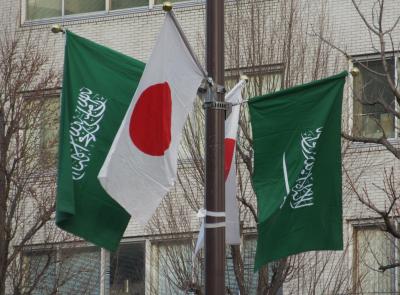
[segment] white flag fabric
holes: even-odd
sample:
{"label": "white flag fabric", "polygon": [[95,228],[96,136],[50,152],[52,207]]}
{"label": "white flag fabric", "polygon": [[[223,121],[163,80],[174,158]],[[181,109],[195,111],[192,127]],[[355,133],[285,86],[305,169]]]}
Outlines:
{"label": "white flag fabric", "polygon": [[204,247],[204,236],[205,232],[204,225],[204,218],[203,220],[200,227],[198,237],[195,248],[193,257],[192,262],[194,262],[195,255],[197,254],[200,249]]}
{"label": "white flag fabric", "polygon": [[[225,101],[234,104],[232,107],[232,111],[225,121],[225,137],[224,141],[225,151],[225,165],[224,169],[225,181],[225,200],[226,222],[226,229],[225,233],[226,237],[226,244],[233,245],[240,244],[240,234],[239,213],[239,209],[236,197],[236,162],[235,158],[236,142],[240,112],[240,104],[242,100],[241,92],[245,81],[241,80],[235,86],[226,96]],[[194,254],[195,255],[204,245],[204,219],[200,228]]]}
{"label": "white flag fabric", "polygon": [[161,200],[168,192],[175,181],[177,168],[177,155],[182,129],[188,114],[192,109],[197,90],[204,76],[185,45],[171,16],[167,13],[164,23],[131,103],[98,176],[99,181],[108,194],[120,204],[140,224],[145,225],[151,217]]}

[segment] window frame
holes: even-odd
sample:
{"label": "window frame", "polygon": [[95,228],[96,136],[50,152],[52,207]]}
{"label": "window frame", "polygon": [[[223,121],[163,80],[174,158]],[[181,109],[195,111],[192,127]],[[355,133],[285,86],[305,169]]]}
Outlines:
{"label": "window frame", "polygon": [[[161,10],[162,4],[155,4],[155,0],[148,0],[148,5],[111,10],[111,0],[105,0],[105,9],[100,11],[81,13],[72,14],[66,15],[65,10],[64,0],[62,0],[61,7],[61,14],[60,16],[35,19],[28,19],[27,10],[28,0],[20,0],[21,6],[21,25],[23,26],[38,25],[56,23],[67,21],[73,21],[89,19],[103,17],[108,17],[124,15],[134,13],[142,13],[152,11],[156,11]],[[180,8],[191,7],[197,5],[204,5],[205,0],[179,0],[178,2],[174,2],[174,8]]]}
{"label": "window frame", "polygon": [[[348,94],[349,96],[349,100],[347,106],[349,110],[348,125],[348,130],[350,134],[354,135],[358,135],[355,131],[355,96],[354,92],[355,84],[355,77],[349,74],[350,80],[350,85]],[[369,62],[378,61],[382,60],[380,54],[373,53],[371,54],[367,54],[353,55],[349,62],[349,72],[353,68],[360,68],[359,64],[365,62]],[[385,52],[385,58],[388,59],[393,58],[394,67],[394,71],[393,78],[395,83],[397,83],[397,87],[400,88],[400,51],[396,51],[394,52]],[[400,120],[394,115],[394,137],[388,137],[387,139],[392,142],[396,142],[400,140]],[[400,107],[397,103],[393,93],[393,99],[395,103],[395,109],[398,113],[400,111]],[[353,143],[353,145],[365,145],[362,143]]]}
{"label": "window frame", "polygon": [[241,75],[245,75],[250,78],[259,76],[280,75],[281,77],[281,82],[279,88],[274,91],[277,91],[283,88],[284,74],[284,63],[277,63],[275,64],[269,64],[256,66],[252,67],[252,66],[248,67],[232,68],[225,69],[225,80],[231,79],[238,80]]}
{"label": "window frame", "polygon": [[[38,91],[29,91],[22,93],[23,99],[28,102],[33,101],[43,100],[43,109],[40,116],[44,116],[46,101],[54,100],[58,100],[58,116],[56,124],[57,128],[56,137],[57,142],[55,143],[53,159],[50,161],[57,161],[58,156],[59,136],[59,129],[61,106],[61,99],[60,101],[61,93],[61,88],[56,88],[50,89],[45,89]],[[38,155],[37,160],[40,161],[40,165],[37,166],[44,171],[53,170],[55,171],[58,168],[50,163],[45,163],[48,156],[46,153],[50,150],[45,148],[45,142],[44,138],[45,134],[45,128],[46,122],[43,121],[43,117],[38,120],[40,125],[38,132],[39,141],[37,144],[38,151]]]}
{"label": "window frame", "polygon": [[[113,253],[110,252],[102,248],[101,250],[102,260],[105,259],[108,263],[101,263],[101,274],[108,273],[108,279],[105,283],[100,275],[100,288],[112,291],[112,287],[111,280],[112,276],[115,276],[115,271],[113,274],[111,269],[113,261],[113,255],[118,257],[120,253],[120,247],[134,245],[143,245],[143,287],[145,291],[147,288],[147,275],[148,277],[147,270],[147,253],[148,249],[147,240],[141,239],[123,239],[120,243],[118,249]],[[104,254],[106,257],[102,258]],[[114,272],[116,268],[115,267]],[[129,284],[128,287],[129,290]],[[125,289],[125,284],[124,287]]]}
{"label": "window frame", "polygon": [[[384,222],[378,218],[369,218],[365,219],[349,220],[349,224],[351,228],[351,235],[353,243],[352,242],[350,262],[352,267],[352,276],[351,280],[352,286],[352,292],[355,294],[359,294],[359,259],[360,255],[359,250],[359,246],[358,233],[364,230],[368,230],[375,229],[385,234],[385,232],[381,229],[384,225]],[[394,290],[390,290],[390,294],[396,294],[400,292],[400,268],[394,268],[390,271],[394,271],[392,275],[394,279],[392,286],[394,286]],[[392,249],[394,251],[393,260],[397,261],[400,256],[400,240],[393,237],[390,242],[393,242]],[[396,227],[400,228],[400,220],[398,219],[396,223]]]}
{"label": "window frame", "polygon": [[[176,235],[160,236],[154,236],[153,239],[149,240],[150,246],[150,258],[148,262],[152,268],[149,272],[149,277],[146,279],[151,287],[150,289],[157,295],[160,290],[160,283],[159,279],[160,273],[160,264],[162,263],[160,249],[162,247],[180,246],[192,248],[194,249],[197,239],[197,234],[193,232]],[[251,229],[243,234],[241,240],[242,241],[240,246],[244,260],[242,261],[249,263],[249,267],[245,271],[245,276],[249,277],[253,276],[258,279],[258,275],[253,274],[253,265],[255,257],[255,247],[257,239],[257,233],[253,229]],[[231,278],[235,279],[235,276],[233,272],[233,268],[229,268],[228,263],[225,263],[225,282],[226,286],[235,287],[235,282],[232,284],[227,284]],[[196,254],[196,264],[204,264],[204,247]],[[201,270],[196,279],[200,279],[201,288],[204,292],[204,287],[205,279],[204,274]],[[231,259],[231,254],[229,249],[229,245],[226,245],[225,252],[225,256],[226,262]],[[247,286],[251,290],[256,290],[249,287],[254,287],[254,283],[258,284],[254,281]],[[280,288],[277,295],[283,294]],[[194,267],[198,271],[198,265]],[[252,246],[251,243],[255,243]],[[190,250],[190,256],[192,253]]]}
{"label": "window frame", "polygon": [[[54,260],[47,267],[47,271],[54,265],[54,287],[56,287],[57,291],[67,285],[69,281],[74,281],[74,276],[65,281],[61,280],[62,285],[58,285],[58,281],[63,273],[63,265],[76,254],[83,253],[94,253],[98,252],[98,260],[97,262],[99,266],[98,281],[93,285],[100,293],[102,272],[101,267],[101,253],[102,249],[94,245],[92,245],[86,242],[75,242],[71,243],[60,243],[40,244],[28,246],[25,246],[21,254],[25,269],[28,271],[29,266],[28,266],[30,257],[34,257],[43,253],[53,256]],[[24,272],[24,285],[28,281],[29,274]],[[24,286],[24,289],[28,289],[31,287]],[[83,268],[81,272],[86,272]]]}

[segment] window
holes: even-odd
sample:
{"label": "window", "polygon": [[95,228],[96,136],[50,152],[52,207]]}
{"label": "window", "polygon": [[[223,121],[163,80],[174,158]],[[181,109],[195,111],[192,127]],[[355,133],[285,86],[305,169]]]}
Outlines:
{"label": "window", "polygon": [[[162,4],[166,1],[162,0],[154,0],[154,3],[157,4]],[[173,2],[171,3],[176,2],[181,2],[185,0],[173,0],[168,2]]]}
{"label": "window", "polygon": [[136,242],[138,243],[121,244],[119,248],[116,252],[111,254],[110,263],[110,295],[128,295],[126,294],[137,295],[145,295],[145,242]]}
{"label": "window", "polygon": [[225,85],[227,89],[231,89],[237,82],[241,74],[247,75],[249,79],[245,89],[244,97],[249,98],[256,96],[271,93],[280,90],[282,86],[283,76],[283,64],[274,64],[272,65],[258,66],[251,68],[247,68],[233,69],[227,70],[227,76],[225,79]]}
{"label": "window", "polygon": [[111,10],[122,9],[149,5],[149,1],[147,0],[113,0],[110,2],[110,6]]}
{"label": "window", "polygon": [[398,249],[395,244],[395,240],[376,226],[364,226],[354,228],[355,250],[353,259],[354,265],[353,286],[354,292],[362,294],[398,294],[399,288],[399,279],[395,268],[389,269],[384,272],[380,271],[378,267],[393,263],[398,254]]}
{"label": "window", "polygon": [[[56,255],[55,251],[34,251],[36,252],[27,253],[24,258],[25,267],[27,276],[25,290],[27,291],[33,288],[32,295],[49,293],[57,288],[56,265]],[[33,285],[36,283],[36,286]]]}
{"label": "window", "polygon": [[60,0],[27,0],[26,5],[26,18],[30,20],[37,19],[54,17],[61,16],[61,5],[62,1]]}
{"label": "window", "polygon": [[27,92],[22,95],[25,102],[24,107],[23,118],[21,118],[21,128],[25,130],[16,141],[17,145],[16,150],[25,154],[24,159],[24,169],[42,169],[55,168],[58,149],[60,104],[58,91],[48,90],[37,92]]}
{"label": "window", "polygon": [[47,18],[56,17],[60,17],[64,15],[68,15],[80,13],[84,13],[100,11],[105,11],[105,0],[91,0],[87,1],[71,0],[26,0],[26,19],[31,20]]}
{"label": "window", "polygon": [[[154,4],[161,4],[165,1],[159,0],[88,0],[84,1],[80,0],[21,0],[25,1],[26,13],[26,19],[29,20],[45,19],[49,18],[66,16],[71,15],[84,13],[101,12],[120,9],[140,7],[148,7]],[[186,0],[176,0],[170,2],[182,2]]]}
{"label": "window", "polygon": [[[193,264],[192,260],[192,256],[194,244],[188,240],[184,241],[174,241],[159,243],[154,246],[157,259],[152,266],[158,269],[156,274],[152,280],[152,286],[155,294],[166,295],[184,295],[190,287],[201,288],[201,294],[204,294],[204,256],[204,249],[199,252]],[[244,273],[244,277],[246,285],[247,294],[256,294],[257,290],[258,274],[253,272],[255,252],[256,248],[256,238],[252,236],[244,239],[242,249]],[[230,248],[228,245],[226,251],[225,278],[225,285],[231,294],[239,295],[239,289],[237,284],[233,266],[233,261]]]}
{"label": "window", "polygon": [[67,15],[82,13],[94,12],[99,11],[104,11],[105,9],[105,1],[103,0],[89,0],[84,1],[78,0],[64,0],[64,14]]}
{"label": "window", "polygon": [[[191,287],[192,277],[192,256],[193,250],[191,242],[187,240],[188,241],[180,241],[157,244],[158,260],[158,275],[152,283],[156,294],[165,295],[184,295],[187,290]],[[196,279],[201,285],[202,279],[202,271],[197,271],[196,275]],[[199,266],[197,270],[202,269]]]}
{"label": "window", "polygon": [[100,294],[100,250],[94,247],[88,248],[69,248],[33,251],[24,254],[24,261],[26,272],[26,285],[24,289],[28,293],[33,288],[32,294],[36,295],[47,294],[86,294],[95,295]]}
{"label": "window", "polygon": [[[242,252],[243,258],[244,280],[245,284],[246,294],[253,295],[257,294],[258,274],[253,271],[254,267],[254,263],[256,248],[257,241],[255,236],[244,239],[243,243]],[[231,252],[230,247],[226,247],[226,261],[225,284],[226,286],[232,294],[239,294],[239,288],[236,281],[234,270],[233,262],[233,258]]]}
{"label": "window", "polygon": [[57,158],[58,147],[59,133],[58,135],[59,127],[60,105],[59,96],[45,97],[45,102],[42,109],[40,121],[40,147],[41,163],[42,167],[55,167],[55,162]]}
{"label": "window", "polygon": [[[358,136],[378,138],[385,134],[387,138],[392,138],[397,137],[395,130],[396,120],[394,115],[390,113],[384,105],[398,111],[396,104],[394,95],[391,91],[385,76],[383,75],[384,71],[383,65],[381,59],[370,59],[353,64],[360,70],[358,75],[354,77],[353,92],[354,99],[353,110],[354,117],[353,126],[353,133]],[[389,69],[389,73],[394,81],[398,80],[399,60],[392,57],[387,59]]]}

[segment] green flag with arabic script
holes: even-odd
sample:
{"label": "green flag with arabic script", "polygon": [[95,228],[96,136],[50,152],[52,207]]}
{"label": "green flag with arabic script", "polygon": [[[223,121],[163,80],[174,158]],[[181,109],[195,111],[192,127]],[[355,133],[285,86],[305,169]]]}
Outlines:
{"label": "green flag with arabic script", "polygon": [[56,223],[58,227],[106,249],[113,251],[117,248],[131,216],[104,191],[97,178],[98,174],[137,87],[144,68],[144,63],[105,47],[67,31],[66,36],[63,83],[61,101],[61,110],[57,193],[56,204]]}
{"label": "green flag with arabic script", "polygon": [[341,113],[343,90],[347,71],[334,76],[280,91],[272,94],[256,97],[249,101],[253,137],[254,163],[253,186],[257,196],[258,212],[258,239],[255,263],[255,269],[259,269],[263,264],[297,253],[314,250],[339,250],[343,248],[342,235],[342,192],[341,169]]}

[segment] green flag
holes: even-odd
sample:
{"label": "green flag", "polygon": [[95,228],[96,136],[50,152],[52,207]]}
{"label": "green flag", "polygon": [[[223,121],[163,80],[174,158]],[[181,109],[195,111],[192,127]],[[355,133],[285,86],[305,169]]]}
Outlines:
{"label": "green flag", "polygon": [[347,72],[341,74],[267,95],[253,98],[249,102],[254,144],[254,166],[253,185],[257,196],[258,210],[258,239],[255,263],[255,269],[271,261],[302,252],[314,250],[339,250],[343,248],[342,235],[342,215],[341,148],[341,107],[344,83]]}
{"label": "green flag", "polygon": [[99,183],[97,176],[112,143],[136,89],[144,68],[143,63],[105,47],[71,33],[67,32],[66,37],[63,86],[62,90],[58,174],[58,183],[56,205],[56,222],[57,226],[86,240],[112,251],[116,249],[129,221],[130,216],[121,206],[108,196]]}

